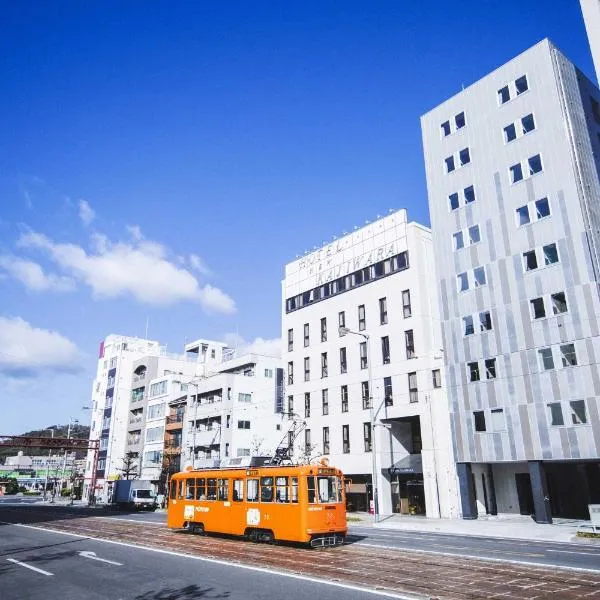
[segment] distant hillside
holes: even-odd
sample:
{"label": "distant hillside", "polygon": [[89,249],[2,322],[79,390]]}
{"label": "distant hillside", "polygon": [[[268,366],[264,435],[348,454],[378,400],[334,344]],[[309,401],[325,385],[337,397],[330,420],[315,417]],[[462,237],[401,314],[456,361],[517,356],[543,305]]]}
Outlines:
{"label": "distant hillside", "polygon": [[[68,429],[68,425],[53,425],[46,429],[36,430],[26,432],[19,435],[35,437],[52,437],[52,432],[50,429],[54,430],[54,438],[67,438]],[[6,456],[12,456],[16,455],[18,451],[22,450],[25,455],[49,455],[49,449],[9,447],[0,447],[0,463],[3,463]],[[76,424],[76,426],[71,428],[71,438],[86,439],[89,437],[89,426]],[[77,458],[85,458],[85,452],[77,452]]]}

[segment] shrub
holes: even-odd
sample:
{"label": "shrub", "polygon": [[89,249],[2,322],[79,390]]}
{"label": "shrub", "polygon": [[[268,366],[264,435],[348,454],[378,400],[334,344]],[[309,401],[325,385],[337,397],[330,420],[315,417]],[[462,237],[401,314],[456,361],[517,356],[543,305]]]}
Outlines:
{"label": "shrub", "polygon": [[61,497],[71,496],[71,489],[69,488],[63,488],[60,493]]}

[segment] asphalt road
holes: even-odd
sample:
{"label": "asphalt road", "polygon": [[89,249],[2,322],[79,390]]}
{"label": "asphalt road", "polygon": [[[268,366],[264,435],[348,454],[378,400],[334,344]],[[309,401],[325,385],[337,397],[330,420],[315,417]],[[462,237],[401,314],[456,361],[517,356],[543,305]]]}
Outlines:
{"label": "asphalt road", "polygon": [[339,600],[341,595],[346,600],[367,600],[384,594],[336,584],[296,577],[256,568],[250,568],[171,553],[158,552],[127,545],[117,545],[102,541],[37,529],[30,526],[0,524],[0,595],[3,600],[47,600],[52,597],[67,600],[189,600],[201,599],[258,600],[284,598],[292,600]]}
{"label": "asphalt road", "polygon": [[[377,528],[366,526],[350,525],[349,530],[348,541],[360,545],[391,548],[467,557],[512,561],[528,564],[537,564],[593,570],[600,573],[600,544],[542,542],[534,541],[493,538],[407,531]],[[120,513],[106,513],[106,518],[133,521],[159,523],[167,522],[165,512]]]}

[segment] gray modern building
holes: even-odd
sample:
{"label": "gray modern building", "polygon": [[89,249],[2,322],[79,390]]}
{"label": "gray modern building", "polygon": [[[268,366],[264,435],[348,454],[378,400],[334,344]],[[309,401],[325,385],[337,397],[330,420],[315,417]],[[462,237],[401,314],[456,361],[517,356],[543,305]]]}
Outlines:
{"label": "gray modern building", "polygon": [[580,0],[588,37],[593,60],[596,72],[596,78],[600,84],[600,0]]}
{"label": "gray modern building", "polygon": [[429,200],[436,261],[449,400],[463,518],[475,518],[480,514],[510,513],[533,514],[538,522],[551,522],[552,517],[588,517],[587,503],[600,502],[600,259],[600,92],[549,40],[544,40],[424,115],[422,125]]}

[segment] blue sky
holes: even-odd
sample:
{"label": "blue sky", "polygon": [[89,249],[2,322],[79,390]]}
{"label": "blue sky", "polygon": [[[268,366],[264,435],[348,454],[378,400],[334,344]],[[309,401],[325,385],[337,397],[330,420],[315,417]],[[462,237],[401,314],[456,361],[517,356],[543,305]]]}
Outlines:
{"label": "blue sky", "polygon": [[541,39],[548,36],[591,78],[593,70],[578,1],[555,0],[542,9],[539,2],[470,0],[459,3],[382,1],[280,2],[5,2],[0,23],[0,342],[0,435],[87,417],[80,408],[88,403],[99,343],[109,332],[142,336],[149,320],[149,336],[179,351],[186,339],[239,337],[249,344],[261,337],[269,345],[280,336],[280,284],[284,264],[306,250],[394,208],[408,208],[409,218],[429,224],[419,116]]}

